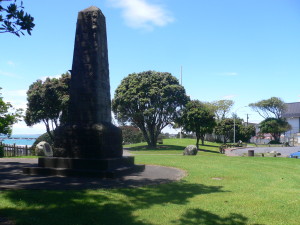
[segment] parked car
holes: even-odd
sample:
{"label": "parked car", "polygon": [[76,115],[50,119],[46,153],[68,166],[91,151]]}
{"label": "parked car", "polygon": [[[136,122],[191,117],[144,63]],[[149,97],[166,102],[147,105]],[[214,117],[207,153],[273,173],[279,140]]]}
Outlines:
{"label": "parked car", "polygon": [[300,158],[300,151],[290,154],[290,156],[288,157],[293,158]]}

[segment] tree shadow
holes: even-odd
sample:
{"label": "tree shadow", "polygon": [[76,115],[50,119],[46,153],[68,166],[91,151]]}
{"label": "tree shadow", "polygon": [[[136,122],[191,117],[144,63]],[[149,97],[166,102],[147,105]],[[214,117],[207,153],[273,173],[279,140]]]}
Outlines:
{"label": "tree shadow", "polygon": [[153,150],[153,151],[158,150],[182,150],[183,152],[184,148],[183,146],[171,145],[157,145],[157,147],[155,148],[148,147],[147,145],[143,146],[139,146],[127,148],[126,149],[130,151],[138,151]]}
{"label": "tree shadow", "polygon": [[[13,206],[0,208],[0,215],[14,219],[17,224],[27,225],[68,225],[85,224],[92,225],[96,224],[107,225],[113,224],[134,225],[151,225],[151,223],[146,221],[141,221],[135,214],[136,210],[144,209],[148,209],[153,206],[170,203],[180,205],[187,205],[194,196],[220,192],[224,192],[221,186],[208,186],[200,184],[193,184],[182,181],[169,184],[165,184],[156,186],[149,186],[144,188],[126,189],[110,189],[109,191],[104,189],[92,190],[70,191],[41,191],[33,190],[3,191],[1,197],[10,201]],[[189,211],[176,223],[181,224],[200,224],[196,221],[204,221],[203,224],[225,224],[234,224],[233,221],[242,222],[248,220],[244,217],[236,214],[227,218],[220,218],[218,215],[203,211],[199,210]],[[246,224],[244,223],[234,223],[237,224]]]}
{"label": "tree shadow", "polygon": [[[172,225],[173,224],[178,225],[205,225],[244,225],[249,224],[248,222],[248,218],[239,214],[233,213],[232,213],[225,217],[221,217],[217,215],[204,210],[198,209],[189,209],[179,220],[173,221]],[[252,224],[255,225],[260,225],[258,224]]]}
{"label": "tree shadow", "polygon": [[200,145],[203,146],[212,147],[216,147],[217,148],[221,146],[217,145],[211,145],[203,144],[205,145]]}
{"label": "tree shadow", "polygon": [[[210,150],[199,148],[199,151],[212,153],[219,154],[219,152],[215,150]],[[201,146],[200,145],[200,147],[201,147]]]}

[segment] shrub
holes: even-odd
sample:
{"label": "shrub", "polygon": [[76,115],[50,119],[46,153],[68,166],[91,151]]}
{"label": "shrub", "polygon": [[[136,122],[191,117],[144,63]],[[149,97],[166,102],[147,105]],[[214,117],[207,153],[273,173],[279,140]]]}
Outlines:
{"label": "shrub", "polygon": [[281,144],[281,142],[280,141],[272,140],[267,144]]}
{"label": "shrub", "polygon": [[123,142],[126,143],[139,143],[144,141],[144,138],[142,133],[139,128],[132,126],[121,126],[120,128],[122,131]]}

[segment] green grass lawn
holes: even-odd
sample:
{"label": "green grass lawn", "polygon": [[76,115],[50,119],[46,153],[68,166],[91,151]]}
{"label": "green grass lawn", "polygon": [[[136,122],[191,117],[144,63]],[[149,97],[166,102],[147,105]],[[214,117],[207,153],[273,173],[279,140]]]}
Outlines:
{"label": "green grass lawn", "polygon": [[[156,224],[195,225],[201,224],[222,225],[268,224],[273,225],[281,224],[286,225],[299,224],[300,210],[300,163],[299,159],[281,158],[235,157],[227,157],[218,153],[214,143],[206,143],[207,151],[200,151],[197,156],[181,156],[182,152],[179,148],[190,144],[194,144],[194,140],[175,140],[170,142],[164,141],[164,145],[179,146],[173,151],[171,147],[166,150],[144,150],[140,152],[178,151],[178,155],[159,155],[141,154],[136,156],[136,162],[141,163],[162,165],[180,168],[188,172],[188,176],[179,182],[133,189],[107,189],[72,191],[44,191],[34,190],[12,191],[0,191],[0,217],[4,216],[15,220],[17,224],[26,225],[90,225],[97,224],[106,225],[110,224],[115,225],[152,225]],[[139,152],[136,147],[134,153]]]}
{"label": "green grass lawn", "polygon": [[[125,145],[124,147],[129,149],[129,151],[133,154],[175,154],[182,155],[184,148],[189,145],[195,145],[197,140],[193,139],[164,139],[162,144],[158,144],[156,149],[150,148],[148,147],[146,142],[135,144],[129,145]],[[218,143],[206,142],[205,141],[204,146],[200,145],[199,146],[200,151],[203,151],[213,153],[219,153],[219,149],[217,148],[221,145]]]}

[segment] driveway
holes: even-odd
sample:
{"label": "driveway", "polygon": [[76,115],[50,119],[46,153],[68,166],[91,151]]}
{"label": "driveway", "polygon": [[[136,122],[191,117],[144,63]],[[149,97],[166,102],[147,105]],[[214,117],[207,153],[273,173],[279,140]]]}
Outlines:
{"label": "driveway", "polygon": [[226,150],[225,153],[228,156],[241,156],[248,153],[248,150],[254,150],[254,153],[267,153],[273,151],[275,151],[282,154],[281,155],[280,157],[289,157],[290,154],[296,152],[300,151],[300,146],[296,146],[298,147],[249,147],[241,149]]}

